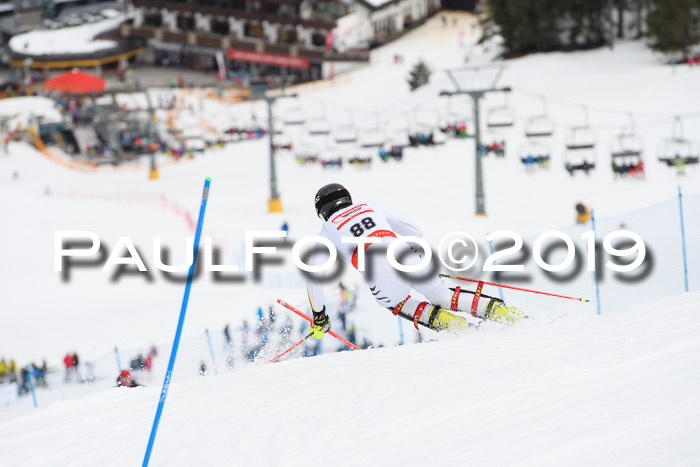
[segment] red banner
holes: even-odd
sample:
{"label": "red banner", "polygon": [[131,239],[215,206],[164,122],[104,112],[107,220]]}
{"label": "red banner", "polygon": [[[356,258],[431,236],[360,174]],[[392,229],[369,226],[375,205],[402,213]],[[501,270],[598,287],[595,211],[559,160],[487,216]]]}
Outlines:
{"label": "red banner", "polygon": [[264,53],[255,52],[236,49],[227,49],[227,59],[249,62],[258,63],[269,65],[297,68],[309,68],[309,60],[301,57],[295,57],[284,55]]}

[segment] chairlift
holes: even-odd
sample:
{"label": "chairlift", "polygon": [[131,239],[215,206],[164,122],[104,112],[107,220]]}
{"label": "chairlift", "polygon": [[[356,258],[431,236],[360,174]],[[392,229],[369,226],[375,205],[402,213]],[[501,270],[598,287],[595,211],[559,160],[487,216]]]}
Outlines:
{"label": "chairlift", "polygon": [[570,151],[594,149],[596,144],[596,138],[595,133],[589,124],[589,117],[587,108],[584,106],[585,119],[584,124],[571,127],[566,142],[566,148]]}
{"label": "chairlift", "polygon": [[548,137],[552,136],[554,129],[554,123],[548,115],[547,108],[547,103],[544,97],[542,97],[543,109],[541,114],[531,116],[526,124],[525,135],[527,138]]}
{"label": "chairlift", "polygon": [[584,124],[571,127],[566,142],[566,150],[564,155],[565,167],[569,174],[573,176],[575,172],[581,171],[587,174],[596,167],[597,154],[595,150],[596,142],[596,138],[595,133],[588,123],[589,118],[587,109],[584,106],[585,119]]}
{"label": "chairlift", "polygon": [[440,118],[439,124],[439,128],[441,132],[456,138],[464,138],[473,136],[473,119],[470,112],[466,111],[457,111],[452,108],[452,100],[453,96],[450,96],[445,116]]}
{"label": "chairlift", "polygon": [[313,136],[324,135],[328,135],[331,131],[331,126],[326,114],[326,109],[324,104],[321,114],[317,117],[315,117],[308,122],[308,133]]}
{"label": "chairlift", "polygon": [[284,112],[284,123],[287,125],[300,125],[305,123],[306,119],[305,115],[303,111],[300,106],[296,106],[291,108]]}
{"label": "chairlift", "polygon": [[380,116],[377,113],[376,118],[375,125],[369,128],[364,128],[361,133],[360,138],[360,146],[364,148],[376,148],[381,147],[384,143],[385,138],[382,129],[382,124]]}
{"label": "chairlift", "polygon": [[358,138],[358,130],[351,124],[345,124],[337,127],[334,132],[335,140],[336,143],[355,143]]}
{"label": "chairlift", "polygon": [[321,117],[309,121],[308,126],[308,133],[314,136],[323,135],[328,135],[331,131],[331,127],[329,122],[326,117]]}
{"label": "chairlift", "polygon": [[486,115],[486,125],[488,129],[492,129],[509,128],[514,126],[515,120],[516,118],[514,109],[508,105],[507,101],[508,97],[505,95],[506,102],[502,105],[496,106],[489,109]]}
{"label": "chairlift", "polygon": [[535,140],[529,140],[520,147],[519,156],[520,160],[527,170],[531,170],[537,168],[549,168],[551,157],[551,150],[550,145],[544,142]]}
{"label": "chairlift", "polygon": [[538,116],[533,116],[529,118],[526,125],[525,136],[528,138],[534,138],[549,137],[553,135],[554,129],[554,125],[551,119],[545,115],[540,115]]}
{"label": "chairlift", "polygon": [[622,176],[630,175],[643,177],[644,173],[644,165],[642,159],[643,144],[640,136],[637,135],[634,130],[634,117],[630,114],[631,125],[629,129],[623,128],[622,132],[615,136],[611,142],[611,147],[612,169],[614,174]]}
{"label": "chairlift", "polygon": [[277,119],[273,119],[273,134],[276,135],[281,135],[283,132],[283,123],[281,120]]}
{"label": "chairlift", "polygon": [[659,161],[664,163],[668,166],[671,167],[689,164],[696,164],[700,163],[700,158],[696,144],[692,141],[684,138],[683,133],[682,121],[679,117],[675,117],[673,123],[671,137],[663,139],[660,143],[657,155]]}

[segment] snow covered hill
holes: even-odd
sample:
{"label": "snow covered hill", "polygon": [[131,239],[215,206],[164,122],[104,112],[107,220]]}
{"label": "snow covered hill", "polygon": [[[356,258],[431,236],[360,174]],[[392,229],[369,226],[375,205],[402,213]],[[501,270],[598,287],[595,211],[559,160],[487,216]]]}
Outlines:
{"label": "snow covered hill", "polygon": [[[346,352],[244,369],[236,372],[172,385],[152,458],[153,466],[275,465],[279,466],[356,465],[409,466],[439,465],[528,466],[691,466],[700,464],[700,400],[698,396],[700,355],[700,294],[693,293],[661,300],[614,314],[599,316],[574,316],[551,323],[529,322],[510,328],[491,328],[453,339],[420,345]],[[42,466],[51,465],[92,466],[138,465],[143,456],[160,387],[112,389],[81,399],[57,403],[10,422],[0,424],[4,465]]]}
{"label": "snow covered hill", "polygon": [[[691,139],[698,130],[697,70],[680,65],[674,73],[639,42],[624,42],[609,50],[534,55],[509,61],[500,84],[514,86],[508,102],[518,114],[513,130],[484,132],[484,140],[507,139],[507,157],[483,159],[488,217],[474,217],[474,140],[452,140],[433,148],[406,148],[402,161],[381,162],[375,151],[305,138],[303,125],[284,127],[284,137],[300,148],[315,148],[323,154],[372,155],[372,168],[330,170],[298,164],[292,152],[278,152],[277,169],[284,214],[268,214],[268,141],[243,141],[178,162],[160,158],[160,180],[149,181],[147,162],[80,172],[49,159],[24,142],[11,142],[8,157],[0,156],[0,355],[24,363],[43,360],[61,372],[61,357],[70,351],[95,364],[98,381],[91,386],[62,384],[59,374],[51,389],[38,391],[39,409],[31,409],[28,397],[8,410],[0,406],[0,438],[4,447],[0,465],[135,465],[143,455],[182,298],[183,284],[167,281],[157,270],[147,276],[127,275],[116,281],[99,269],[75,268],[68,283],[53,269],[55,230],[92,230],[111,252],[120,236],[131,236],[149,268],[153,269],[153,237],[159,236],[171,252],[170,263],[182,262],[205,175],[213,178],[203,233],[222,249],[222,263],[242,265],[245,230],[277,230],[287,221],[292,239],[318,233],[312,202],[316,189],[328,182],[343,182],[356,197],[387,205],[417,222],[434,248],[446,233],[465,229],[483,243],[484,234],[505,228],[519,232],[529,245],[537,234],[554,229],[566,231],[581,248],[581,234],[591,226],[574,226],[574,204],[585,200],[596,210],[600,235],[624,227],[640,233],[650,248],[649,268],[639,280],[625,281],[606,270],[601,286],[602,316],[596,316],[595,303],[564,301],[506,290],[504,298],[536,319],[505,330],[494,325],[459,339],[423,333],[438,342],[396,348],[401,331],[409,344],[416,338],[412,326],[378,307],[354,270],[341,276],[347,286],[359,285],[358,309],[348,316],[360,334],[387,348],[258,366],[245,366],[239,354],[235,371],[204,379],[197,376],[199,361],[209,359],[204,330],[210,329],[222,369],[222,327],[230,322],[238,346],[241,322],[255,320],[255,311],[281,298],[302,308],[307,300],[303,278],[291,264],[265,267],[261,279],[219,285],[206,273],[194,283],[172,386],[154,452],[153,465],[220,465],[227,462],[254,465],[467,465],[696,465],[700,462],[698,408],[698,293],[684,294],[677,187],[684,189],[690,291],[700,291],[700,170],[691,166],[683,178],[655,159],[659,142],[671,135],[673,115],[684,115],[685,135]],[[464,15],[459,28],[444,30],[438,17],[373,54],[371,65],[334,82],[305,88],[296,100],[281,100],[276,112],[297,111],[310,120],[324,118],[333,127],[380,128],[386,134],[455,112],[470,113],[469,101],[438,97],[441,90],[454,88],[442,68],[489,62],[495,52],[474,45],[478,34],[472,18]],[[207,124],[219,131],[267,112],[262,104],[228,104],[194,91],[179,92],[180,106],[173,122],[182,129]],[[550,170],[526,171],[519,160],[528,118],[542,112],[542,94],[547,98],[549,115],[555,123]],[[599,167],[588,176],[570,177],[564,168],[564,145],[570,127],[584,121],[584,103],[597,138]],[[635,114],[636,131],[642,136],[647,179],[616,179],[610,170],[610,145],[629,122],[628,112]],[[145,389],[111,389],[115,375],[114,346],[122,350],[122,364],[153,342],[162,350]],[[595,299],[594,275],[582,268],[568,282],[541,274],[529,259],[530,282],[519,282],[504,273],[499,280],[526,287]],[[0,112],[26,125],[32,110],[52,116],[56,110],[44,100],[0,101]],[[411,94],[404,80],[416,59],[424,58],[435,71],[430,84]],[[483,114],[505,103],[503,96],[491,96],[483,101]],[[118,98],[138,108],[143,96],[123,96]],[[336,283],[327,288],[331,308],[336,308]],[[325,354],[338,346],[327,337],[321,342]],[[405,63],[394,64],[394,54],[404,55]]]}

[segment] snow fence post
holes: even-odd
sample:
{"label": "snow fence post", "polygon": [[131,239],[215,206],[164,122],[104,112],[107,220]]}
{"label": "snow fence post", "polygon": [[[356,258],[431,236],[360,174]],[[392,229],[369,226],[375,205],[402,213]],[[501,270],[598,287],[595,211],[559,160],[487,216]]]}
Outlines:
{"label": "snow fence post", "polygon": [[208,329],[205,329],[205,332],[207,340],[208,346],[211,356],[215,375],[218,375],[218,371],[216,366],[216,362],[215,355],[210,335]]}
{"label": "snow fence post", "polygon": [[148,465],[164,404],[168,391],[183,326],[193,277],[197,258],[197,254],[208,196],[211,179],[206,177],[200,208],[195,237],[193,252],[193,260],[189,269],[186,286],[182,302],[179,318],[169,361],[155,416],[147,447],[142,466],[145,467]]}
{"label": "snow fence post", "polygon": [[[596,289],[596,302],[597,314],[600,315],[601,313],[600,290],[600,286],[599,284],[598,273],[597,254],[594,254],[594,277]],[[596,231],[595,216],[595,211],[591,209],[591,218],[592,228],[594,236],[594,247],[595,249],[597,235]]]}
{"label": "snow fence post", "polygon": [[678,186],[678,195],[680,218],[680,222],[682,242],[683,259],[684,281],[685,290],[686,294],[689,291],[688,276],[687,255],[686,248],[686,242],[684,224],[683,207],[681,186]]}
{"label": "snow fence post", "polygon": [[[493,256],[494,252],[491,240],[488,240],[489,253]],[[505,301],[504,298],[503,292],[501,287],[499,286],[498,288],[499,296],[502,301]],[[497,270],[494,274],[496,279],[497,280],[495,281],[500,283],[500,276],[498,271]]]}
{"label": "snow fence post", "polygon": [[32,373],[30,365],[27,365],[26,368],[28,379],[30,384],[30,388],[32,396],[33,404],[35,408],[38,407],[37,401],[35,393],[35,386],[32,379],[33,373]]}

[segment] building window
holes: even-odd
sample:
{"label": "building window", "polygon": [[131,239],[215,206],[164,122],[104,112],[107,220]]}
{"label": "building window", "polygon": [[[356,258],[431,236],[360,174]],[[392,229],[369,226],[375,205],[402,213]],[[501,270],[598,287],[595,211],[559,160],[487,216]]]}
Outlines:
{"label": "building window", "polygon": [[162,27],[162,16],[160,12],[147,12],[144,16],[143,24],[146,26],[157,27]]}
{"label": "building window", "polygon": [[311,37],[311,43],[313,46],[320,47],[325,47],[325,38],[326,34],[322,32],[314,32]]}
{"label": "building window", "polygon": [[228,35],[230,31],[229,23],[227,19],[223,18],[216,18],[211,21],[211,29],[214,34]]}
{"label": "building window", "polygon": [[177,17],[177,26],[179,30],[186,31],[195,31],[195,22],[194,17],[190,14],[179,14]]}
{"label": "building window", "polygon": [[263,38],[264,34],[263,33],[263,28],[261,24],[256,24],[246,23],[244,27],[244,33],[246,37],[255,38]]}
{"label": "building window", "polygon": [[297,16],[297,7],[293,5],[287,4],[281,4],[278,9],[276,13],[277,15],[287,17],[293,17]]}
{"label": "building window", "polygon": [[298,37],[296,29],[280,29],[278,32],[278,42],[283,43],[292,44],[296,44]]}
{"label": "building window", "polygon": [[256,13],[261,11],[262,7],[262,6],[261,2],[257,1],[249,1],[251,2],[246,2],[246,11],[250,13]]}

